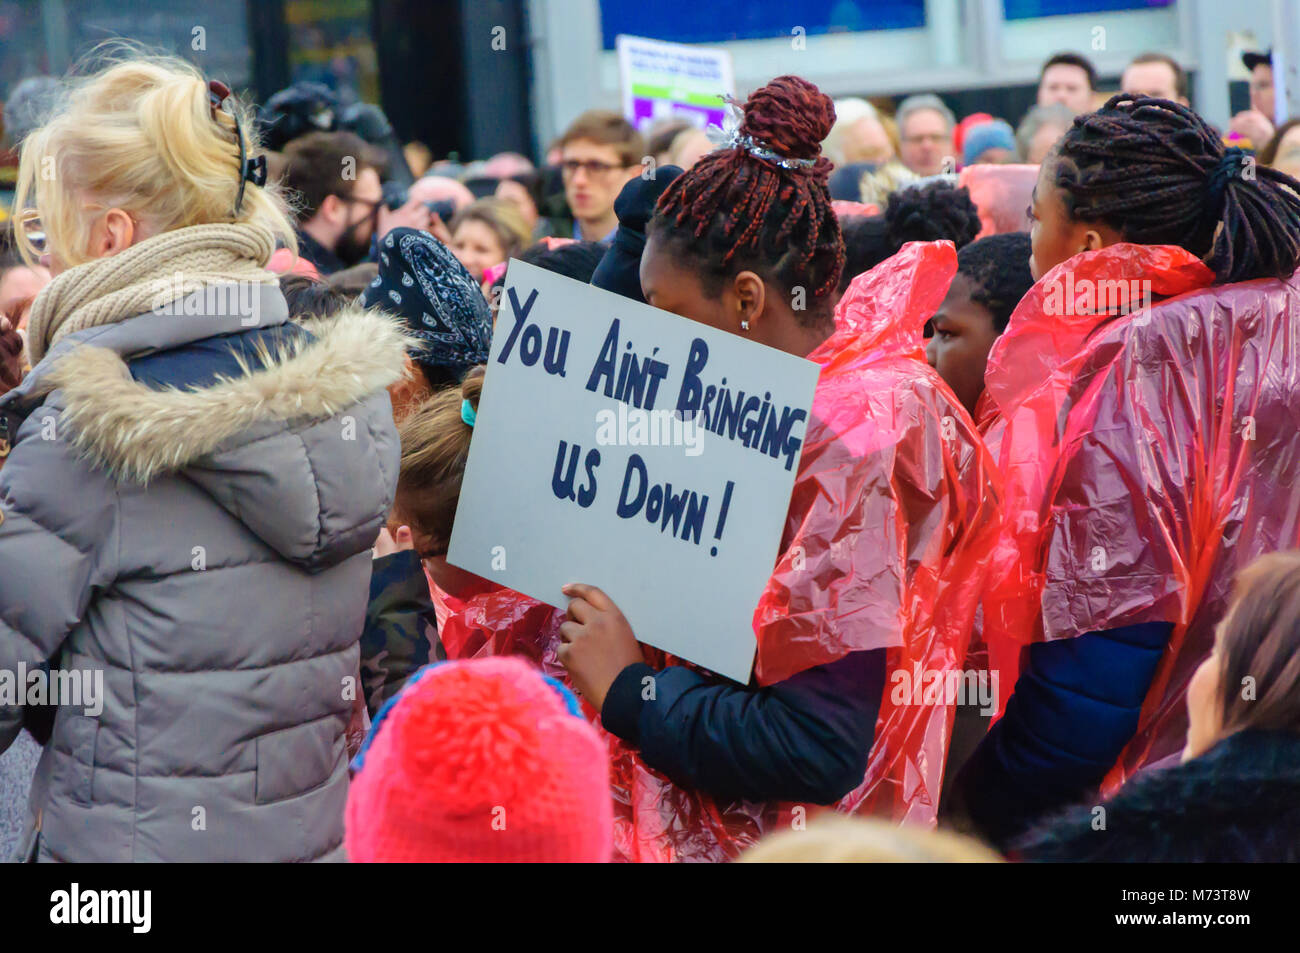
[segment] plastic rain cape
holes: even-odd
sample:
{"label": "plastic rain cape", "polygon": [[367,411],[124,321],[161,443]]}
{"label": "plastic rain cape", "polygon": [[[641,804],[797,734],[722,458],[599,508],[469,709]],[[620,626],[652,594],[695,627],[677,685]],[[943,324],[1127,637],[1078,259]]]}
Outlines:
{"label": "plastic rain cape", "polygon": [[[924,361],[922,328],[941,301],[957,265],[951,242],[915,243],[853,282],[836,312],[837,331],[811,355],[822,367],[784,533],[781,556],[753,617],[757,641],[756,682],[764,686],[858,650],[888,648],[890,665],[867,773],[861,786],[836,805],[837,810],[866,812],[933,826],[953,716],[952,700],[941,691],[945,673],[960,673],[998,522],[994,467],[969,418],[947,386]],[[605,733],[611,756],[616,815],[615,851],[628,861],[717,861],[731,859],[769,830],[790,829],[795,820],[820,809],[812,805],[744,802],[719,803],[701,793],[680,788],[648,766],[618,738]],[[473,598],[449,620],[442,640],[451,658],[511,652],[526,655],[551,675],[566,679],[555,653],[562,613],[506,589]],[[647,647],[647,661],[656,666],[682,663]]]}
{"label": "plastic rain cape", "polygon": [[1018,164],[1007,165],[978,164],[964,167],[957,176],[957,187],[966,187],[977,210],[982,227],[976,238],[982,238],[995,234],[1030,230],[1031,224],[1026,212],[1032,201],[1032,194],[1039,172],[1039,166]]}
{"label": "plastic rain cape", "polygon": [[[1185,689],[1197,665],[1210,652],[1235,573],[1261,553],[1300,546],[1300,495],[1294,490],[1300,459],[1300,329],[1293,317],[1300,302],[1294,278],[1209,287],[1214,277],[1198,259],[1177,247],[1121,244],[1077,256],[1050,271],[1027,293],[991,353],[986,374],[987,440],[1005,478],[1005,530],[997,556],[996,581],[985,604],[986,631],[1004,684],[1010,684],[1022,644],[1144,622],[1165,621],[1176,626],[1143,707],[1139,728],[1103,787],[1109,793],[1139,768],[1179,753],[1186,738]],[[1155,304],[1141,307],[1144,291]]]}

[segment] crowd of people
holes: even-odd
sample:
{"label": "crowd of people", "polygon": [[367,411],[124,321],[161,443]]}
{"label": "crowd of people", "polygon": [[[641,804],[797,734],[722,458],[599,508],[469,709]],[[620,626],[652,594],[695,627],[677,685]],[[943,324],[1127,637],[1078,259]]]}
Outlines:
{"label": "crowd of people", "polygon": [[[0,292],[0,848],[19,861],[307,861],[1300,860],[1300,428],[1296,428],[1300,214],[1293,122],[1274,129],[1270,56],[1250,54],[1252,107],[1220,132],[1191,109],[1184,70],[1162,53],[1135,57],[1109,95],[1086,57],[1066,51],[1043,64],[1036,103],[1017,125],[982,112],[959,120],[935,94],[904,97],[891,116],[862,98],[834,102],[804,78],[782,75],[750,93],[720,132],[669,119],[640,132],[619,114],[593,109],[574,120],[537,165],[518,152],[462,164],[398,142],[378,110],[348,113],[310,83],[279,93],[257,111],[183,62],[128,53],[84,75],[30,86],[5,112],[21,156]],[[541,604],[447,560],[509,261],[521,260],[820,365],[777,561],[754,614],[755,665],[746,685],[645,645],[607,592],[574,579],[563,607]],[[691,625],[691,609],[666,600],[661,626]],[[76,675],[98,698],[59,696]],[[947,686],[988,686],[977,701]]]}

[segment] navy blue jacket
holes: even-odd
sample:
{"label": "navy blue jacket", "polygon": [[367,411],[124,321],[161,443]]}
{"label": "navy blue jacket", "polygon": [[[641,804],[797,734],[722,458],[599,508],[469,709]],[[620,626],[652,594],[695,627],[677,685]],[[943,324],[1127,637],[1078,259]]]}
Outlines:
{"label": "navy blue jacket", "polygon": [[1043,815],[1085,798],[1099,785],[1137,729],[1141,707],[1173,628],[1169,623],[1144,623],[1029,646],[1024,666],[1003,718],[994,725],[960,773],[956,783],[965,813],[986,838],[1003,846]]}
{"label": "navy blue jacket", "polygon": [[1018,844],[1014,855],[1023,860],[1061,862],[1241,863],[1245,862],[1300,863],[1300,733],[1251,729],[1230,734],[1201,755],[1177,766],[1139,772],[1106,804],[1104,816],[1092,805],[1080,805],[1043,824]]}
{"label": "navy blue jacket", "polygon": [[676,665],[657,671],[642,662],[625,667],[611,687],[600,711],[604,727],[638,749],[645,762],[683,787],[706,793],[719,800],[787,800],[830,805],[857,787],[864,777],[885,682],[886,650],[855,652],[835,662],[817,666],[768,687],[742,686]]}

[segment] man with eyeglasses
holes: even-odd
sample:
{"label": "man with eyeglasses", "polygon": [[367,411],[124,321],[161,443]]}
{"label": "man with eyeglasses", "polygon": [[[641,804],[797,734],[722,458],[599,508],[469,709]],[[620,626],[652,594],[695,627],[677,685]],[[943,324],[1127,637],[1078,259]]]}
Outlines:
{"label": "man with eyeglasses", "polygon": [[568,128],[558,142],[565,198],[570,218],[558,216],[547,221],[538,233],[586,241],[608,241],[619,226],[614,204],[624,184],[641,172],[646,149],[642,136],[620,115],[611,111],[591,110],[578,117]]}
{"label": "man with eyeglasses", "polygon": [[286,168],[284,184],[299,207],[299,253],[325,276],[369,259],[373,237],[382,238],[390,229],[400,226],[428,229],[431,214],[424,204],[413,199],[395,211],[385,207],[380,174],[386,161],[384,155],[351,132],[316,132],[294,139],[285,149]]}
{"label": "man with eyeglasses", "polygon": [[900,139],[899,158],[909,170],[923,177],[956,170],[953,136],[956,118],[939,97],[931,94],[909,96],[900,103],[896,115]]}

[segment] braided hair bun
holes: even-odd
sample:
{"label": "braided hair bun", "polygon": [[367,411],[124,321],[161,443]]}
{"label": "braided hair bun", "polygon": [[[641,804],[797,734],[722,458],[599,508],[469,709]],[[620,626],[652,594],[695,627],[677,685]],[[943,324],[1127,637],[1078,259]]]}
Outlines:
{"label": "braided hair bun", "polygon": [[[829,134],[835,120],[835,112],[832,100],[811,83],[797,76],[789,75],[776,78],[750,95],[743,107],[744,117],[739,131],[764,144],[777,154],[794,159],[817,160],[821,157],[821,143]],[[822,158],[814,168],[824,168],[829,173],[830,162]]]}
{"label": "braided hair bun", "polygon": [[671,184],[660,199],[647,234],[697,269],[711,293],[717,293],[726,279],[744,270],[754,271],[789,294],[801,287],[807,295],[806,309],[796,314],[809,327],[828,319],[845,257],[843,243],[827,186],[831,163],[821,155],[820,145],[836,119],[832,101],[814,85],[796,76],[781,76],[751,94],[744,105],[737,144],[711,152]]}

